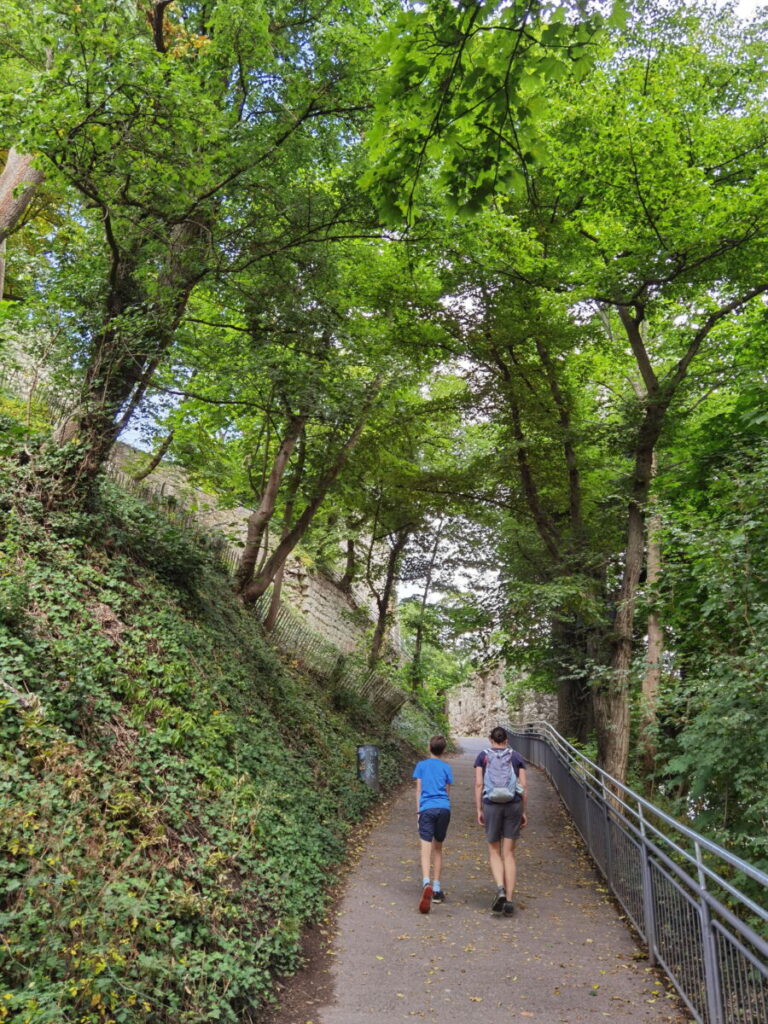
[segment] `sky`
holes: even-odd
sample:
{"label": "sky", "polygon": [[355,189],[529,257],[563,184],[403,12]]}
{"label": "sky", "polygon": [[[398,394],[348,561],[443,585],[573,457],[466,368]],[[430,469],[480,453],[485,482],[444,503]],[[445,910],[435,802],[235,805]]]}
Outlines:
{"label": "sky", "polygon": [[757,0],[741,0],[741,2],[737,5],[736,10],[739,15],[745,17],[749,15],[757,9],[757,6],[762,6],[755,1]]}

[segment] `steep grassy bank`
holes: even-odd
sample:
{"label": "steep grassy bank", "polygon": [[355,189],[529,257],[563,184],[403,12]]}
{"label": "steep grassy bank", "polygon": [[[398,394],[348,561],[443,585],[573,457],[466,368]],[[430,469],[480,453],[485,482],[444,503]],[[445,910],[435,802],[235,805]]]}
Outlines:
{"label": "steep grassy bank", "polygon": [[[295,965],[300,926],[322,908],[329,869],[343,857],[348,826],[368,808],[373,797],[355,778],[357,743],[381,742],[384,782],[395,783],[407,753],[395,740],[383,738],[367,707],[347,694],[333,693],[287,669],[262,642],[252,619],[232,600],[227,579],[191,536],[178,532],[164,519],[105,482],[96,512],[49,516],[8,471],[3,476],[3,520],[0,550],[0,773],[0,1020],[37,1024],[257,1021],[259,1004],[269,996],[271,976]],[[34,695],[33,707],[13,696],[10,689]]]}

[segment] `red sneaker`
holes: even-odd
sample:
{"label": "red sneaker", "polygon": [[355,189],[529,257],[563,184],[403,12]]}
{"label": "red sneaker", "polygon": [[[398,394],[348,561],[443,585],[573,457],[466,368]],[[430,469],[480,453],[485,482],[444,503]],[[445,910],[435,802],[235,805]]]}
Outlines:
{"label": "red sneaker", "polygon": [[428,884],[423,887],[421,899],[419,903],[419,910],[422,914],[426,914],[430,912],[433,893],[432,886]]}

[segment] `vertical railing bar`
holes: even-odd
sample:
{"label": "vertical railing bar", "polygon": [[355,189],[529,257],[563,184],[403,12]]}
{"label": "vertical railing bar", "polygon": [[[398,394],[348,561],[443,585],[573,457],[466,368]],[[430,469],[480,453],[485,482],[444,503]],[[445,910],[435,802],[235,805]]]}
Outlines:
{"label": "vertical railing bar", "polygon": [[697,840],[694,845],[696,858],[699,892],[699,911],[707,1002],[711,1024],[723,1024],[723,1007],[716,944],[711,922],[709,906],[705,897],[707,890],[707,874],[704,867],[701,845]]}
{"label": "vertical railing bar", "polygon": [[614,880],[613,857],[611,837],[611,829],[609,799],[607,795],[604,781],[603,779],[602,796],[602,805],[604,832],[605,866],[604,869],[609,887],[614,888]]}
{"label": "vertical railing bar", "polygon": [[642,805],[638,804],[641,844],[641,877],[643,904],[646,938],[650,965],[655,966],[657,958],[657,942],[655,916],[655,906],[653,896],[653,886],[650,861],[651,853],[647,840],[643,810]]}

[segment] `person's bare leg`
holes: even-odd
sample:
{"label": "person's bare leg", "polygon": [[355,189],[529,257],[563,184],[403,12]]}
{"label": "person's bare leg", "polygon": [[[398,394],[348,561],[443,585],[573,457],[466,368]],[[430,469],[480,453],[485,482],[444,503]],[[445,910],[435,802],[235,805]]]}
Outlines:
{"label": "person's bare leg", "polygon": [[504,863],[501,852],[501,842],[489,842],[489,860],[491,872],[495,882],[498,887],[504,887],[505,883],[504,878]]}
{"label": "person's bare leg", "polygon": [[502,841],[501,859],[503,864],[503,883],[497,883],[505,885],[506,897],[508,901],[512,901],[515,887],[516,879],[515,840],[504,838]]}

